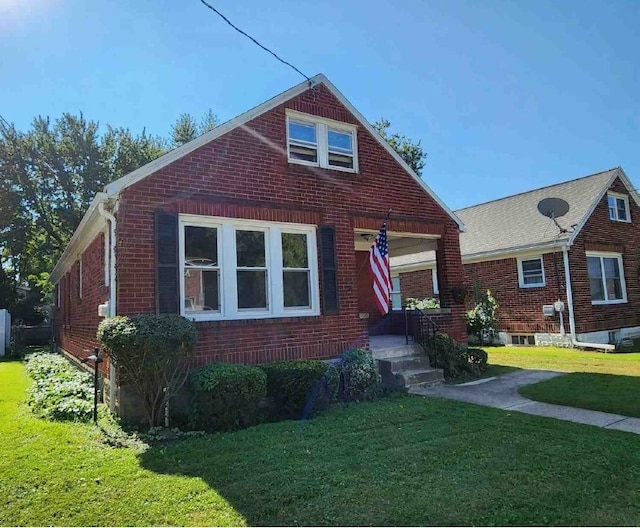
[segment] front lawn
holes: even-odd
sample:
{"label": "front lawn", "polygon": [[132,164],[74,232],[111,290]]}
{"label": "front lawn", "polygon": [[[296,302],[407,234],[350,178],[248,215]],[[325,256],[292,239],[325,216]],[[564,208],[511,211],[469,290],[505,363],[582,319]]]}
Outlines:
{"label": "front lawn", "polygon": [[619,414],[627,416],[640,417],[640,378],[633,376],[626,376],[606,374],[576,373],[566,375],[524,387],[518,391],[524,396],[534,400],[550,403]]}
{"label": "front lawn", "polygon": [[337,409],[306,423],[288,422],[268,424],[233,433],[196,437],[142,449],[108,447],[92,425],[45,422],[32,416],[23,401],[28,382],[21,362],[0,362],[0,525],[534,525],[640,525],[640,436],[439,399],[405,395]]}
{"label": "front lawn", "polygon": [[633,376],[640,376],[640,353],[610,354],[599,352],[588,352],[565,348],[551,347],[487,347],[483,349],[488,353],[488,365],[497,365],[528,369],[534,369],[551,370],[567,372],[587,372],[607,374],[615,374]]}

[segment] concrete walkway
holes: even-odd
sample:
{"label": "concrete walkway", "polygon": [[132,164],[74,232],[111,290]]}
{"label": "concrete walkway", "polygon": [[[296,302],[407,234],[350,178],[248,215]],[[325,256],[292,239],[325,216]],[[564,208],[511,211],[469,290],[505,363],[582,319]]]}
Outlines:
{"label": "concrete walkway", "polygon": [[451,399],[491,407],[585,424],[593,425],[598,427],[625,431],[640,434],[640,418],[633,418],[620,415],[576,408],[533,401],[520,395],[517,391],[520,387],[550,379],[565,374],[560,372],[537,370],[522,370],[493,378],[489,378],[459,385],[440,385],[432,387],[415,389],[410,391],[414,394]]}

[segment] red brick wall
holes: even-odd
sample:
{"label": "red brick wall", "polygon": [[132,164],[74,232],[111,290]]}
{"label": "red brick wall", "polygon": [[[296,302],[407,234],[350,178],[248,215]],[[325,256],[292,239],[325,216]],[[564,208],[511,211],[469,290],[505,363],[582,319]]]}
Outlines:
{"label": "red brick wall", "polygon": [[[484,289],[489,288],[499,304],[498,314],[500,331],[514,333],[559,332],[559,316],[545,317],[542,313],[542,305],[555,303],[559,298],[566,303],[566,292],[564,278],[563,254],[560,250],[554,254],[557,261],[557,275],[555,270],[553,253],[543,254],[546,287],[519,288],[517,258],[511,258],[464,265],[470,292],[475,281]],[[468,307],[473,307],[473,299],[470,293],[467,300]],[[568,333],[568,315],[565,319],[565,327]]]}
{"label": "red brick wall", "polygon": [[[635,326],[640,326],[640,209],[630,196],[629,201],[632,223],[627,223],[611,221],[608,216],[607,196],[605,195],[578,236],[573,247],[569,251],[571,278],[573,289],[575,316],[578,333],[606,330]],[[617,252],[622,254],[628,302],[624,304],[602,305],[592,305],[591,301],[585,251],[598,251]],[[616,179],[609,190],[627,195],[628,191],[620,180]]]}
{"label": "red brick wall", "polygon": [[399,274],[400,280],[400,288],[403,304],[406,304],[406,300],[409,298],[420,298],[418,299],[438,297],[433,291],[433,280],[432,269],[403,273]]}
{"label": "red brick wall", "polygon": [[[609,221],[607,199],[605,195],[570,249],[569,256],[576,328],[577,333],[600,331],[640,325],[640,231],[638,227],[640,220],[640,209],[630,197],[631,223]],[[558,266],[558,281],[553,263],[553,254],[544,254],[546,288],[519,289],[518,285],[517,262],[514,258],[464,265],[467,283],[471,286],[476,278],[484,286],[491,289],[499,304],[500,330],[514,333],[559,332],[558,317],[548,318],[542,315],[542,304],[552,304],[559,298],[566,303],[565,277],[562,252],[558,251],[556,255]],[[590,250],[622,253],[628,300],[627,304],[601,305],[592,305],[591,300],[585,252]],[[621,181],[616,180],[609,190],[628,195],[628,192]],[[565,311],[565,329],[569,332],[568,315]]]}
{"label": "red brick wall", "polygon": [[[79,358],[89,356],[98,345],[96,338],[97,327],[101,319],[98,315],[98,305],[108,301],[108,286],[104,284],[104,237],[101,233],[92,242],[82,255],[82,298],[79,297],[79,262],[75,263],[72,267],[63,277],[59,285],[61,289],[61,303],[59,307],[54,306],[54,332],[56,343],[64,350]],[[101,364],[101,368],[105,373],[108,369],[107,362]]]}
{"label": "red brick wall", "polygon": [[[354,124],[357,120],[322,86],[318,86],[215,140],[130,187],[122,193],[118,215],[117,308],[119,315],[155,311],[153,212],[159,210],[206,215],[336,226],[340,315],[298,318],[198,323],[200,362],[217,361],[255,362],[295,357],[332,357],[353,343],[366,343],[366,321],[359,319],[357,272],[353,232],[355,228],[378,229],[390,207],[394,213],[387,227],[392,230],[442,234],[454,281],[462,280],[457,226],[362,126],[358,127],[359,174],[354,174],[289,164],[286,157],[286,108]],[[457,328],[453,333],[463,340],[467,336]]]}

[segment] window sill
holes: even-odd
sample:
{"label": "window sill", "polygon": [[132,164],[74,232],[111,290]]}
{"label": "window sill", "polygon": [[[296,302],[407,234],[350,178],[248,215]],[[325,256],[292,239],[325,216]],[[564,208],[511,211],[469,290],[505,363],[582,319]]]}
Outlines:
{"label": "window sill", "polygon": [[186,318],[197,322],[214,322],[237,321],[245,321],[249,323],[256,321],[274,319],[298,319],[302,317],[315,317],[320,315],[319,311],[313,310],[297,311],[293,311],[276,314],[268,313],[242,313],[232,316],[226,316],[219,314],[181,314]]}
{"label": "window sill", "polygon": [[331,166],[322,166],[318,163],[308,162],[307,161],[288,158],[288,163],[291,164],[300,165],[309,167],[313,167],[322,169],[348,173],[357,174],[358,170],[341,167]]}
{"label": "window sill", "polygon": [[297,316],[293,317],[287,316],[275,316],[256,319],[221,319],[195,320],[196,325],[200,328],[216,328],[242,326],[255,325],[293,324],[298,324],[310,322],[319,322],[321,318],[320,314],[314,315],[307,314],[303,316]]}
{"label": "window sill", "polygon": [[626,299],[619,299],[621,300],[600,301],[591,301],[591,304],[595,306],[608,305],[625,304],[629,301]]}
{"label": "window sill", "polygon": [[611,222],[622,223],[630,224],[632,223],[631,220],[624,220],[609,218]]}
{"label": "window sill", "polygon": [[526,289],[541,288],[546,287],[546,283],[543,283],[539,284],[527,284],[529,285],[520,284],[519,287],[521,289]]}

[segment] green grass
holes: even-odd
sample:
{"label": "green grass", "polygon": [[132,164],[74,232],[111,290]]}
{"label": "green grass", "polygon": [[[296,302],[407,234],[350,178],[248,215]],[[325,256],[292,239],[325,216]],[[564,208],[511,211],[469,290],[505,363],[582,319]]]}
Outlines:
{"label": "green grass", "polygon": [[625,415],[640,418],[640,378],[633,376],[625,376],[606,374],[573,373],[524,387],[519,390],[522,395],[531,399],[544,402]]}
{"label": "green grass", "polygon": [[19,362],[0,362],[0,525],[516,525],[640,525],[640,436],[445,400],[404,395],[338,409],[305,423],[287,422],[268,424],[234,433],[203,436],[150,447],[146,450],[108,447],[92,425],[45,422],[33,417],[24,403],[24,392],[29,383]]}
{"label": "green grass", "polygon": [[640,376],[640,353],[614,354],[607,354],[600,352],[586,352],[573,349],[550,347],[487,347],[483,349],[489,354],[488,361],[490,365],[497,365],[528,369],[538,369],[568,372],[586,372],[606,374],[613,374],[635,376]]}

